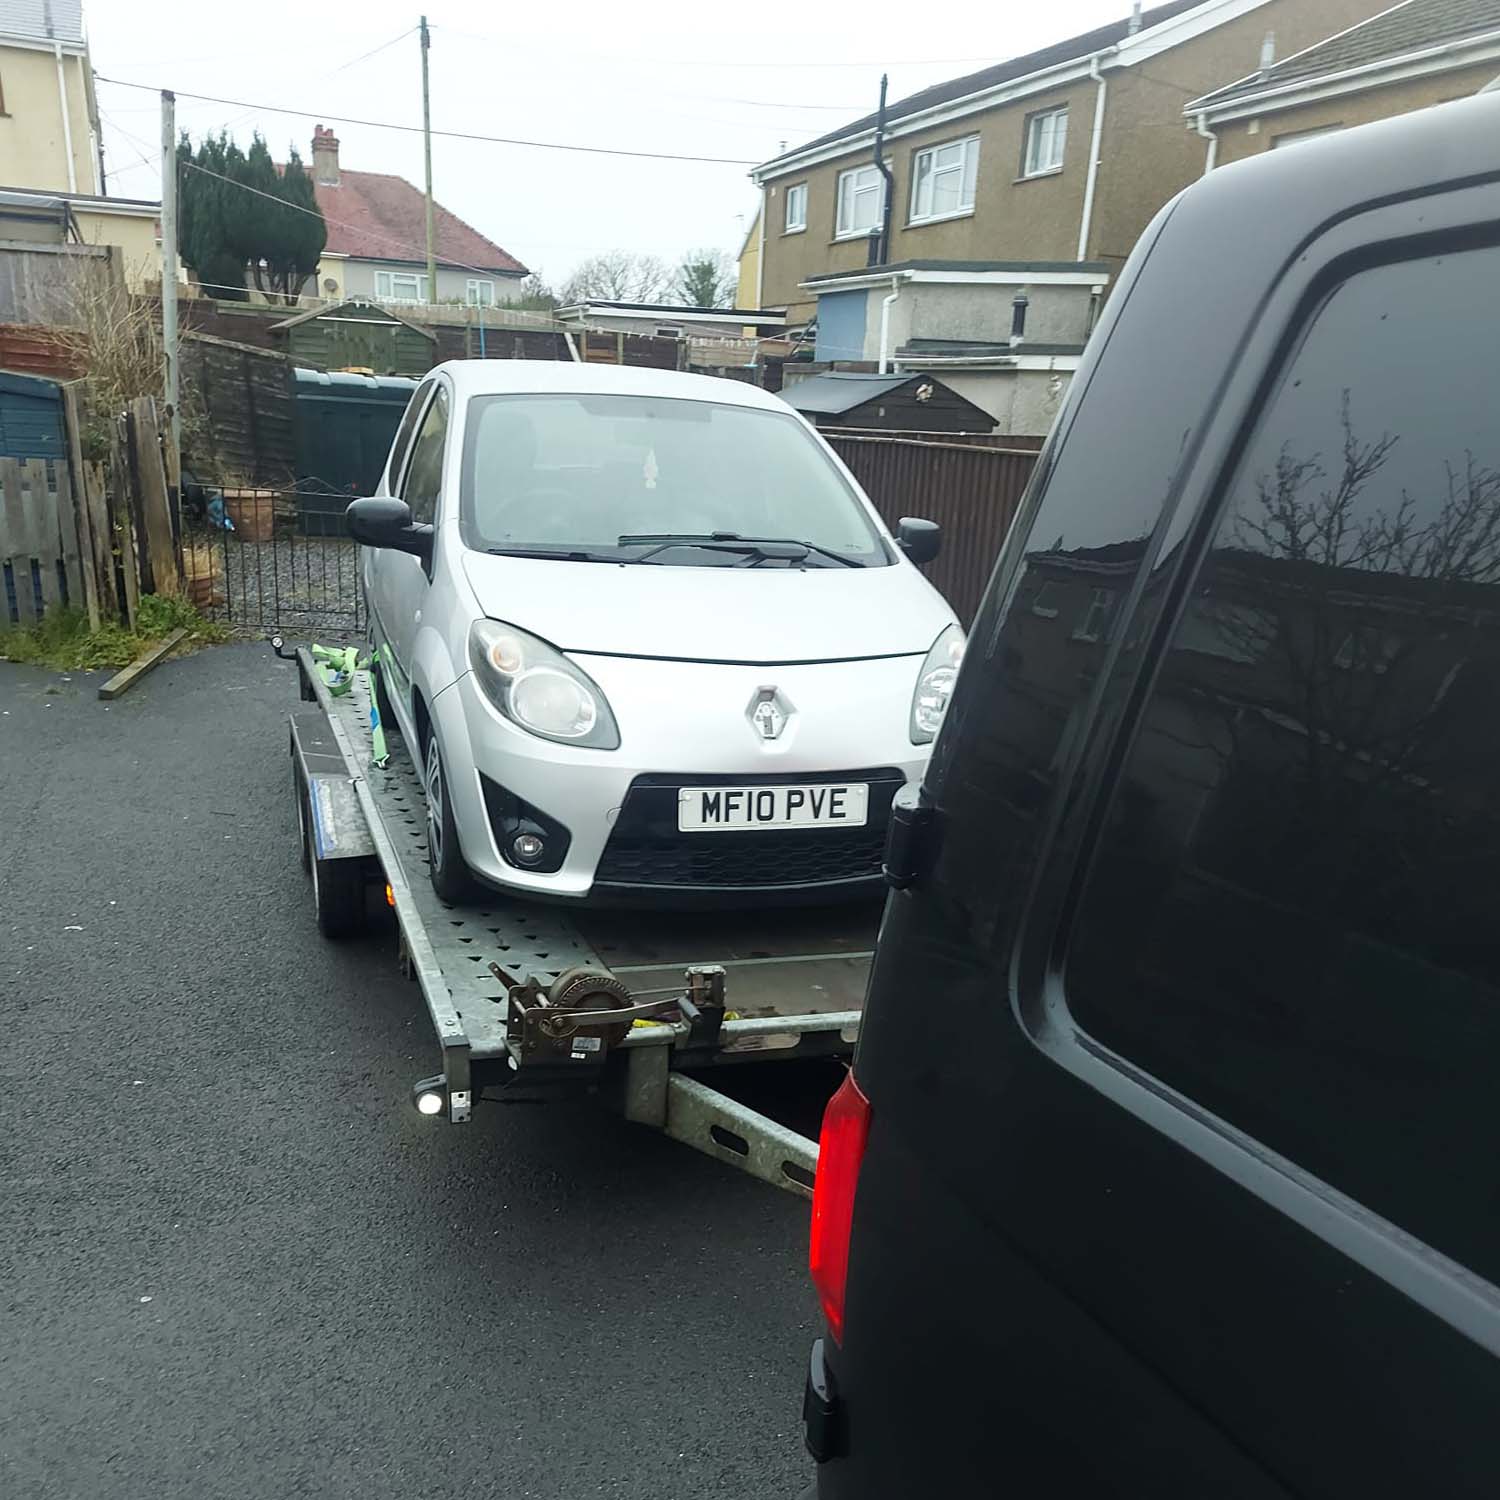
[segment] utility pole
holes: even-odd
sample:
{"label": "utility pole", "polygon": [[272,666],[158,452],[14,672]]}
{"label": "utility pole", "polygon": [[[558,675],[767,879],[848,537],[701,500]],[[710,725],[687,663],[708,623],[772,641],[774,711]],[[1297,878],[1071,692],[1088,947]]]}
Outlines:
{"label": "utility pole", "polygon": [[424,14],[420,20],[420,37],[422,76],[423,141],[424,145],[426,257],[429,305],[436,302],[435,223],[432,177],[432,158],[430,112],[429,66],[430,35],[427,20]]}
{"label": "utility pole", "polygon": [[162,136],[161,267],[162,329],[165,362],[164,380],[165,398],[169,414],[171,443],[174,453],[180,453],[178,314],[178,222],[177,203],[178,193],[177,138],[175,124],[175,96],[169,89],[161,92],[161,122]]}

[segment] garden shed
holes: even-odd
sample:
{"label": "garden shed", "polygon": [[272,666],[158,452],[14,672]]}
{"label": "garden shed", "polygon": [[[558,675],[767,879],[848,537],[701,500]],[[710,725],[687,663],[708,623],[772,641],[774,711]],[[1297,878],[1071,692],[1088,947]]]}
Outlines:
{"label": "garden shed", "polygon": [[272,325],[268,331],[282,340],[296,364],[324,369],[365,371],[378,376],[422,376],[438,361],[435,331],[405,318],[386,307],[357,299],[299,314]]}
{"label": "garden shed", "polygon": [[55,382],[37,377],[0,373],[0,458],[26,459],[33,458],[62,460],[67,452],[60,387]]}
{"label": "garden shed", "polygon": [[997,423],[989,413],[933,377],[923,373],[881,374],[827,371],[784,386],[780,397],[820,428],[990,434]]}

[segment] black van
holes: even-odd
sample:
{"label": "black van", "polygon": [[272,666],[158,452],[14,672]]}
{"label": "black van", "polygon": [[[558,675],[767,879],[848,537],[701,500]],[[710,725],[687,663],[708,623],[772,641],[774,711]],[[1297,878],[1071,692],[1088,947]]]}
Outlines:
{"label": "black van", "polygon": [[1132,257],[1077,378],[981,608],[927,781],[892,835],[893,884],[854,1071],[828,1110],[814,1216],[813,1269],[830,1328],[814,1349],[804,1411],[821,1500],[987,1496],[1314,1497],[1500,1496],[1500,95],[1483,95],[1215,170],[1160,213]]}

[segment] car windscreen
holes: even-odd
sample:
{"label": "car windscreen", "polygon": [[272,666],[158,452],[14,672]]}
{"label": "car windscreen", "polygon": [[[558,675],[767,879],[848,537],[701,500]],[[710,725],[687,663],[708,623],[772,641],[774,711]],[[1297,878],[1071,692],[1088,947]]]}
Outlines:
{"label": "car windscreen", "polygon": [[690,399],[575,393],[471,397],[467,415],[460,512],[464,544],[479,551],[685,566],[886,566],[893,559],[850,485],[796,414]]}

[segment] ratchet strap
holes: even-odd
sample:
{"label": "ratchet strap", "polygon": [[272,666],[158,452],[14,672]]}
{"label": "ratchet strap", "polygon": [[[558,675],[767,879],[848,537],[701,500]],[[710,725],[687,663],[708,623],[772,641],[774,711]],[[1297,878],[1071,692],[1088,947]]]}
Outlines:
{"label": "ratchet strap", "polygon": [[389,757],[377,702],[377,687],[379,667],[379,649],[375,650],[367,660],[361,661],[356,647],[325,647],[314,643],[309,651],[321,674],[331,697],[345,696],[352,689],[357,671],[366,671],[371,675],[369,716],[374,765],[384,770],[388,763]]}

